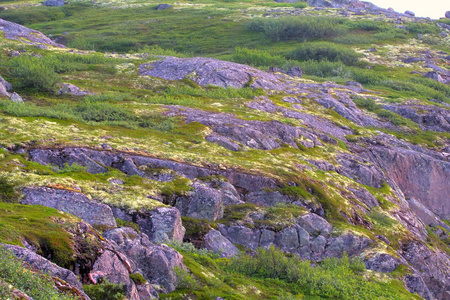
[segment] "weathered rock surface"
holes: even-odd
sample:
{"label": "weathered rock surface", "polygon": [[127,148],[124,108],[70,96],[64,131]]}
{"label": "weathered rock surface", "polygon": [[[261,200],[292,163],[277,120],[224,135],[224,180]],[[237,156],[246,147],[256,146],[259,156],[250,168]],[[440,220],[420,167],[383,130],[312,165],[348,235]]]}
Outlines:
{"label": "weathered rock surface", "polygon": [[17,103],[22,103],[24,102],[21,96],[14,92],[10,95],[10,98],[9,98],[12,102]]}
{"label": "weathered rock surface", "polygon": [[202,86],[211,85],[223,87],[229,87],[242,88],[248,86],[265,89],[282,90],[287,86],[279,80],[274,74],[269,73],[244,65],[215,59],[198,57],[192,58],[179,58],[168,56],[167,57],[154,63],[144,64],[140,66],[140,75],[152,76],[168,80],[180,80],[186,78],[190,79]]}
{"label": "weathered rock surface", "polygon": [[125,228],[117,228],[104,233],[104,237],[111,241],[115,251],[122,253],[128,260],[125,266],[129,273],[141,273],[148,282],[152,284],[160,285],[165,292],[170,292],[175,289],[177,282],[177,277],[174,271],[176,267],[184,269],[183,258],[177,251],[163,244],[158,245],[151,242],[145,234],[139,234],[132,229],[124,227]]}
{"label": "weathered rock surface", "polygon": [[65,0],[47,0],[43,2],[43,5],[47,6],[56,7],[63,6],[65,4]]}
{"label": "weathered rock surface", "polygon": [[371,147],[370,152],[373,156],[375,161],[400,188],[406,197],[414,198],[420,202],[442,219],[450,219],[450,191],[447,186],[450,181],[450,162],[434,158],[434,157],[408,149],[389,146],[379,147]]}
{"label": "weathered rock surface", "polygon": [[380,255],[375,255],[365,261],[365,264],[367,269],[385,273],[394,271],[400,264],[401,263],[399,259],[388,254],[378,254]]}
{"label": "weathered rock surface", "polygon": [[439,250],[431,250],[424,243],[418,242],[412,242],[403,246],[403,251],[402,255],[410,264],[417,274],[421,276],[427,288],[422,288],[420,282],[413,278],[409,277],[405,280],[407,287],[413,290],[422,290],[423,294],[419,294],[422,296],[429,299],[427,296],[428,289],[436,299],[448,299],[448,293],[450,290],[450,260],[448,256]]}
{"label": "weathered rock surface", "polygon": [[82,193],[72,191],[42,187],[29,187],[22,189],[25,197],[22,201],[23,204],[41,205],[54,208],[74,215],[80,218],[91,225],[100,225],[116,227],[116,223],[111,208],[103,204],[93,202]]}
{"label": "weathered rock surface", "polygon": [[182,215],[198,219],[207,219],[213,221],[217,220],[223,217],[223,213],[222,194],[217,190],[209,187],[204,184],[197,182],[193,184],[194,191],[190,192],[189,196],[181,197],[177,198],[175,206],[179,209]]}
{"label": "weathered rock surface", "polygon": [[12,90],[12,86],[9,82],[5,80],[0,76],[0,95],[1,95],[9,97],[10,95],[11,94],[8,92]]}
{"label": "weathered rock surface", "polygon": [[45,273],[49,274],[62,280],[68,284],[72,288],[76,289],[79,296],[83,299],[88,300],[90,299],[84,292],[82,285],[78,280],[75,274],[71,271],[60,267],[28,249],[18,246],[12,245],[0,244],[0,246],[10,250],[21,260],[28,264],[33,268]]}
{"label": "weathered rock surface", "polygon": [[5,32],[5,37],[9,39],[18,40],[28,44],[45,44],[50,45],[56,47],[64,48],[66,46],[54,42],[39,31],[33,30],[18,24],[1,19],[0,20],[0,30]]}
{"label": "weathered rock surface", "polygon": [[181,115],[186,117],[186,123],[197,122],[210,127],[215,132],[217,136],[221,136],[235,143],[241,144],[251,148],[266,150],[278,148],[284,143],[297,148],[297,139],[304,146],[309,148],[318,145],[322,145],[317,136],[308,131],[298,127],[293,127],[277,121],[266,122],[246,120],[241,120],[230,114],[218,113],[213,113],[200,110],[183,107],[170,107],[171,111],[168,115]]}
{"label": "weathered rock surface", "polygon": [[229,240],[222,236],[220,232],[216,230],[210,230],[204,237],[204,241],[202,245],[205,248],[219,254],[221,257],[225,257],[229,258],[238,254],[239,250]]}
{"label": "weathered rock surface", "polygon": [[179,210],[173,207],[160,207],[162,208],[157,208],[149,212],[149,218],[146,218],[144,214],[139,214],[135,215],[135,221],[139,226],[142,232],[146,233],[153,243],[160,243],[172,241],[182,242],[185,232],[185,228],[182,226],[181,217]]}
{"label": "weathered rock surface", "polygon": [[448,18],[450,18],[450,11],[446,11],[445,13],[445,17]]}
{"label": "weathered rock surface", "polygon": [[227,226],[223,224],[219,224],[219,230],[221,234],[233,243],[255,250],[259,247],[267,247],[274,245],[284,251],[291,253],[295,253],[306,259],[310,259],[314,261],[320,261],[327,257],[341,257],[345,250],[349,256],[358,254],[364,249],[370,245],[370,239],[363,237],[357,237],[349,233],[337,237],[333,237],[329,235],[332,230],[332,226],[324,219],[316,214],[311,213],[305,215],[300,218],[295,225],[286,227],[280,231],[276,231],[265,228],[257,228],[253,229],[240,225],[235,225]]}
{"label": "weathered rock surface", "polygon": [[420,125],[423,130],[430,130],[444,132],[450,132],[450,110],[448,109],[437,107],[438,106],[418,105],[411,104],[409,105],[383,105],[383,108],[389,110],[398,114],[403,117],[407,118]]}
{"label": "weathered rock surface", "polygon": [[163,10],[168,9],[173,7],[172,5],[166,4],[159,4],[156,8],[156,10]]}
{"label": "weathered rock surface", "polygon": [[82,96],[92,94],[86,91],[83,91],[78,87],[72,84],[63,84],[58,93],[61,95],[64,94],[68,94],[76,96]]}

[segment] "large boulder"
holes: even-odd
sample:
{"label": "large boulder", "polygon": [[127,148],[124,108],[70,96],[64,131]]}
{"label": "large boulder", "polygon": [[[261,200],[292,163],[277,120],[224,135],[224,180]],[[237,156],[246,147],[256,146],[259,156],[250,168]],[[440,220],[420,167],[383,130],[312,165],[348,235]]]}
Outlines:
{"label": "large boulder", "polygon": [[82,96],[91,94],[91,93],[84,91],[83,91],[78,87],[72,84],[63,84],[59,91],[59,92],[60,95],[64,94],[68,94],[76,96]]}
{"label": "large boulder", "polygon": [[445,13],[445,17],[448,18],[450,18],[450,11],[446,11]]}
{"label": "large boulder", "polygon": [[366,259],[365,264],[367,269],[385,273],[394,271],[400,264],[400,260],[397,258],[391,255],[387,254],[380,254],[370,257],[367,261]]}
{"label": "large boulder", "polygon": [[0,76],[0,95],[1,95],[9,97],[10,95],[11,94],[8,92],[12,90],[12,86],[9,82],[5,80]]}
{"label": "large boulder", "polygon": [[223,213],[222,194],[218,190],[211,188],[204,184],[196,181],[193,185],[194,191],[187,196],[177,198],[175,206],[179,209],[182,215],[198,219],[206,219],[214,221],[223,217]]}
{"label": "large boulder", "polygon": [[79,192],[43,187],[29,187],[22,189],[25,196],[21,203],[25,204],[40,205],[50,207],[75,215],[91,225],[102,225],[110,227],[116,227],[117,225],[110,207],[104,204],[92,202],[86,195]]}
{"label": "large boulder", "polygon": [[33,268],[42,272],[58,278],[62,280],[67,284],[69,288],[74,289],[77,291],[76,293],[81,296],[81,299],[89,300],[90,299],[84,292],[82,285],[79,281],[77,277],[72,271],[62,268],[51,262],[39,255],[28,249],[19,246],[3,244],[0,244],[0,246],[10,250],[16,256],[25,263],[29,265]]}
{"label": "large boulder", "polygon": [[239,251],[236,246],[235,246],[218,231],[216,230],[210,230],[204,237],[203,247],[214,252],[219,254],[222,257],[226,257],[228,258],[237,255]]}
{"label": "large boulder", "polygon": [[17,40],[30,44],[45,44],[57,47],[65,48],[65,46],[54,42],[46,36],[39,31],[33,30],[18,24],[1,19],[0,20],[0,30],[5,32],[5,38]]}
{"label": "large boulder", "polygon": [[150,240],[155,243],[162,243],[172,241],[182,242],[185,233],[185,229],[182,225],[181,216],[179,210],[173,207],[159,207],[147,213],[137,213],[133,215],[137,224],[138,224],[141,231],[149,236]]}
{"label": "large boulder", "polygon": [[168,9],[173,8],[173,6],[168,4],[159,4],[156,8],[156,10],[164,10]]}
{"label": "large boulder", "polygon": [[174,268],[186,269],[183,263],[183,257],[178,252],[164,244],[153,244],[145,234],[139,234],[131,228],[122,227],[114,229],[104,233],[104,237],[113,243],[115,251],[123,254],[127,259],[126,267],[129,273],[140,273],[150,284],[160,285],[164,292],[170,292],[174,290],[177,284],[177,277]]}
{"label": "large boulder", "polygon": [[202,86],[212,85],[226,88],[227,87],[242,88],[248,86],[259,88],[277,90],[283,90],[287,88],[287,85],[280,81],[276,75],[253,68],[246,65],[235,63],[209,58],[198,57],[190,58],[179,58],[168,56],[162,60],[152,63],[148,63],[140,65],[140,75],[151,76],[169,80],[180,80],[186,78],[190,79]]}

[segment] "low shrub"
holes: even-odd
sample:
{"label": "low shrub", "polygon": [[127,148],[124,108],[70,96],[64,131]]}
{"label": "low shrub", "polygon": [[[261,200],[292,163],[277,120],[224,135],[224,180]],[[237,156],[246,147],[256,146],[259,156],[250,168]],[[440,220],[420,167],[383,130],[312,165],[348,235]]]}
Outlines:
{"label": "low shrub", "polygon": [[275,67],[282,68],[288,63],[285,57],[277,55],[272,55],[265,51],[243,48],[235,48],[232,57],[232,61],[243,64],[250,65],[256,67]]}
{"label": "low shrub", "polygon": [[130,279],[137,285],[143,285],[147,283],[147,280],[139,273],[134,273],[129,275]]}
{"label": "low shrub", "polygon": [[4,176],[0,176],[0,201],[3,202],[10,203],[14,203],[18,202],[21,194],[19,191],[17,186],[12,183]]}
{"label": "low shrub", "polygon": [[338,37],[336,36],[344,35],[347,31],[341,19],[335,18],[305,16],[303,17],[291,17],[269,18],[259,18],[254,20],[247,24],[247,28],[252,31],[258,32],[262,32],[273,41],[279,41],[298,40],[302,41],[314,39]]}
{"label": "low shrub", "polygon": [[298,60],[303,61],[311,60],[320,61],[341,62],[347,65],[355,65],[361,55],[353,50],[344,47],[330,42],[325,42],[303,43],[296,49],[289,54],[289,58]]}
{"label": "low shrub", "polygon": [[310,61],[300,62],[300,66],[303,71],[306,75],[321,77],[332,77],[351,78],[351,70],[341,62],[330,62],[326,60],[320,61],[308,60]]}
{"label": "low shrub", "polygon": [[[21,261],[13,254],[8,250],[0,246],[0,282],[4,282],[11,285],[27,294],[29,296],[36,300],[74,300],[75,297],[60,293],[54,288],[54,284],[50,277],[34,273],[30,270],[23,267]],[[0,283],[0,299],[12,299],[13,297],[11,290],[6,286]]]}
{"label": "low shrub", "polygon": [[126,300],[125,292],[123,284],[115,284],[110,282],[106,279],[99,279],[99,283],[90,285],[83,285],[84,290],[87,295],[93,300]]}

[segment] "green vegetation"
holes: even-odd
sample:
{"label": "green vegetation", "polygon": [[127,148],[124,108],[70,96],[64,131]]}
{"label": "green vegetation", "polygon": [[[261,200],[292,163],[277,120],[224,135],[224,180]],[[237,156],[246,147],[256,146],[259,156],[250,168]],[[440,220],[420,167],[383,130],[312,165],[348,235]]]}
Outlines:
{"label": "green vegetation", "polygon": [[139,273],[134,273],[129,275],[130,279],[132,279],[135,284],[138,285],[143,285],[147,283],[147,280]]}
{"label": "green vegetation", "polygon": [[[69,230],[78,221],[75,217],[62,213],[56,209],[40,206],[35,206],[5,203],[0,203],[0,243],[21,245],[24,240],[38,249],[38,253],[44,256],[52,256],[52,261],[61,266],[69,269],[75,261],[75,252],[73,248],[73,237]],[[61,225],[63,220],[66,225]]]}
{"label": "green vegetation", "polygon": [[97,284],[87,285],[83,285],[83,288],[86,294],[93,300],[122,300],[126,299],[124,289],[124,285],[120,284],[115,284],[110,282],[106,279],[101,279]]}
{"label": "green vegetation", "polygon": [[341,62],[347,65],[353,65],[357,64],[358,60],[361,56],[361,54],[359,54],[353,50],[343,47],[343,46],[328,42],[317,42],[313,43],[303,43],[295,50],[289,55],[290,58],[303,61],[311,60],[322,61],[326,60],[332,62]]}
{"label": "green vegetation", "polygon": [[17,187],[13,184],[4,176],[0,176],[0,202],[4,202],[11,203],[18,202],[20,195],[20,194]]}
{"label": "green vegetation", "polygon": [[8,250],[0,246],[0,299],[12,299],[13,295],[11,290],[4,283],[8,284],[26,294],[36,300],[64,300],[77,299],[74,297],[58,292],[54,287],[54,283],[50,276],[38,274],[23,266],[21,261],[12,253]]}

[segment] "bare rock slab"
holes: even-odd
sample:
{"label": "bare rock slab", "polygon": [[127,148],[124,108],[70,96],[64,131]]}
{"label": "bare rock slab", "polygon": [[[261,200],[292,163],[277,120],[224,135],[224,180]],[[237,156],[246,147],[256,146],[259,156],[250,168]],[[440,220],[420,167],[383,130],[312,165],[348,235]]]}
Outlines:
{"label": "bare rock slab", "polygon": [[75,215],[91,225],[101,225],[113,227],[117,226],[112,212],[110,207],[104,204],[92,202],[86,195],[77,192],[43,187],[28,187],[23,190],[26,198],[21,202],[24,204],[40,205],[53,208]]}

